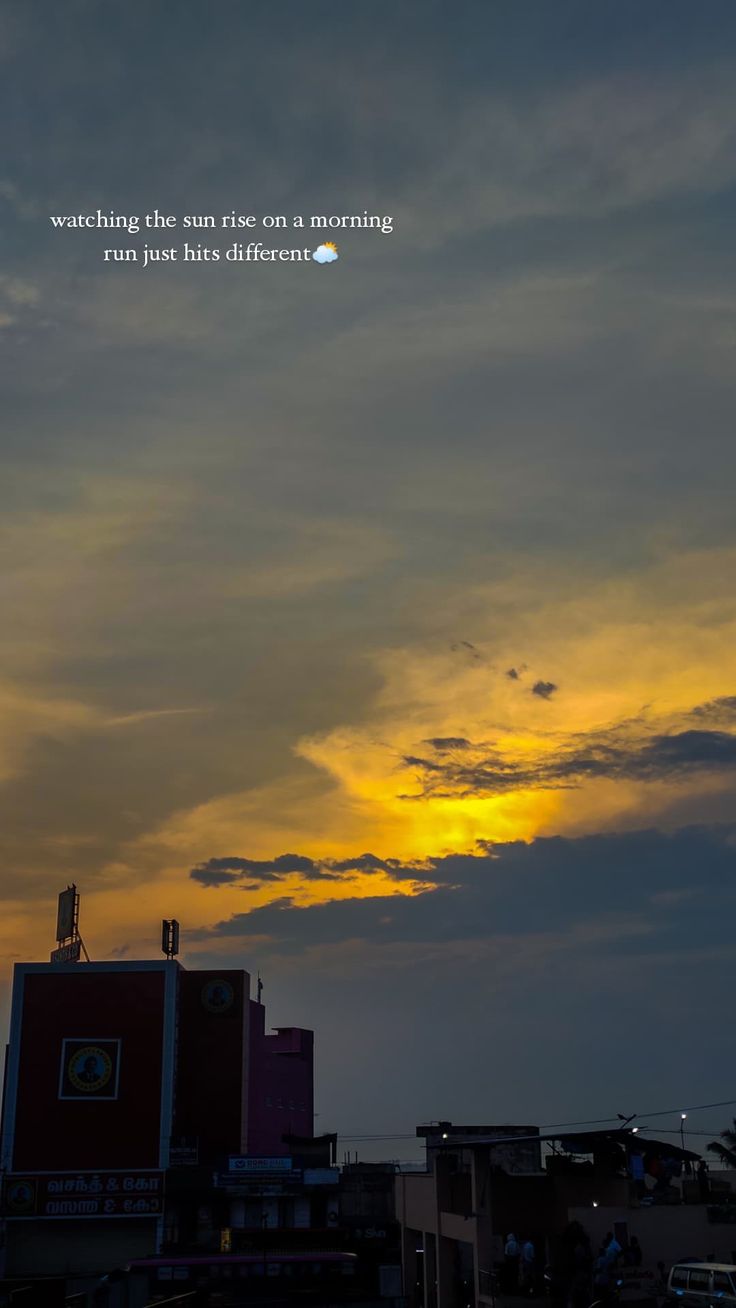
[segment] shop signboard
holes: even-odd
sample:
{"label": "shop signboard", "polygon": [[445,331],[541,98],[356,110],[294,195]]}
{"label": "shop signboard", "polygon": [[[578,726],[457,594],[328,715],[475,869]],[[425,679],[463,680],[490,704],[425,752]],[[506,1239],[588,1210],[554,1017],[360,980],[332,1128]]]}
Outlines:
{"label": "shop signboard", "polygon": [[78,1172],[10,1174],[5,1178],[2,1199],[2,1214],[7,1219],[137,1217],[159,1217],[163,1212],[164,1179],[162,1171],[116,1171],[112,1172]]}

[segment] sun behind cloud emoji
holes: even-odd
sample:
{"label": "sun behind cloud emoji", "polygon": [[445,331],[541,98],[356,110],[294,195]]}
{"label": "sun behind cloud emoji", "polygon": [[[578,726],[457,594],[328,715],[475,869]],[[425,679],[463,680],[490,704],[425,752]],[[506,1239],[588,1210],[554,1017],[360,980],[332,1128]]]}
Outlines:
{"label": "sun behind cloud emoji", "polygon": [[313,260],[321,264],[334,262],[338,257],[337,246],[331,242],[326,242],[317,247],[312,256]]}

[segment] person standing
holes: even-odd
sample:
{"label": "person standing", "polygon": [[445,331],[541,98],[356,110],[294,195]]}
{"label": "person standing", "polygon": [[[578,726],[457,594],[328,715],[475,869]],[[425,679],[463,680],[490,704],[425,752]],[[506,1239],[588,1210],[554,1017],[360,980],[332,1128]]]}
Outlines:
{"label": "person standing", "polygon": [[515,1235],[511,1232],[507,1238],[504,1250],[504,1279],[507,1294],[515,1294],[518,1290],[521,1249]]}
{"label": "person standing", "polygon": [[607,1247],[605,1243],[600,1246],[593,1268],[593,1294],[595,1300],[604,1302],[609,1299],[611,1288],[611,1264],[608,1256]]}
{"label": "person standing", "polygon": [[622,1247],[612,1232],[608,1232],[604,1239],[603,1246],[610,1271],[614,1270],[622,1253]]}
{"label": "person standing", "polygon": [[524,1294],[530,1296],[534,1293],[536,1252],[532,1240],[527,1237],[521,1248],[520,1272],[521,1276],[521,1287]]}
{"label": "person standing", "polygon": [[588,1235],[580,1223],[574,1221],[568,1225],[562,1239],[566,1247],[566,1266],[567,1298],[570,1308],[587,1308],[590,1302],[593,1258]]}

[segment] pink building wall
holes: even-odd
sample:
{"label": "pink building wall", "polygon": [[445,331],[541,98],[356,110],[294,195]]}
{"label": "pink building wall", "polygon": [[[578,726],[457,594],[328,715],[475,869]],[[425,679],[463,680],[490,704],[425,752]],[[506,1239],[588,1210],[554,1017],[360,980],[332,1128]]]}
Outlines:
{"label": "pink building wall", "polygon": [[289,1148],[282,1138],[288,1134],[309,1137],[313,1135],[314,1110],[313,1073],[313,1031],[292,1027],[278,1028],[268,1035],[265,1030],[265,1009],[261,1003],[250,1000],[248,1112],[248,1154],[255,1156],[288,1156]]}

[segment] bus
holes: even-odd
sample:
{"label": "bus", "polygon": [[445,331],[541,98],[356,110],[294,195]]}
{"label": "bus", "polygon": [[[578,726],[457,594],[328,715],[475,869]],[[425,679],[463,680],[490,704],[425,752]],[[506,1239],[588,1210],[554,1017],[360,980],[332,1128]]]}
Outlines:
{"label": "bus", "polygon": [[269,1249],[259,1253],[229,1254],[204,1253],[185,1256],[165,1255],[132,1260],[128,1266],[128,1308],[146,1308],[150,1305],[167,1303],[172,1308],[210,1308],[244,1305],[287,1303],[317,1304],[350,1302],[358,1259],[354,1253],[339,1251],[282,1251]]}

